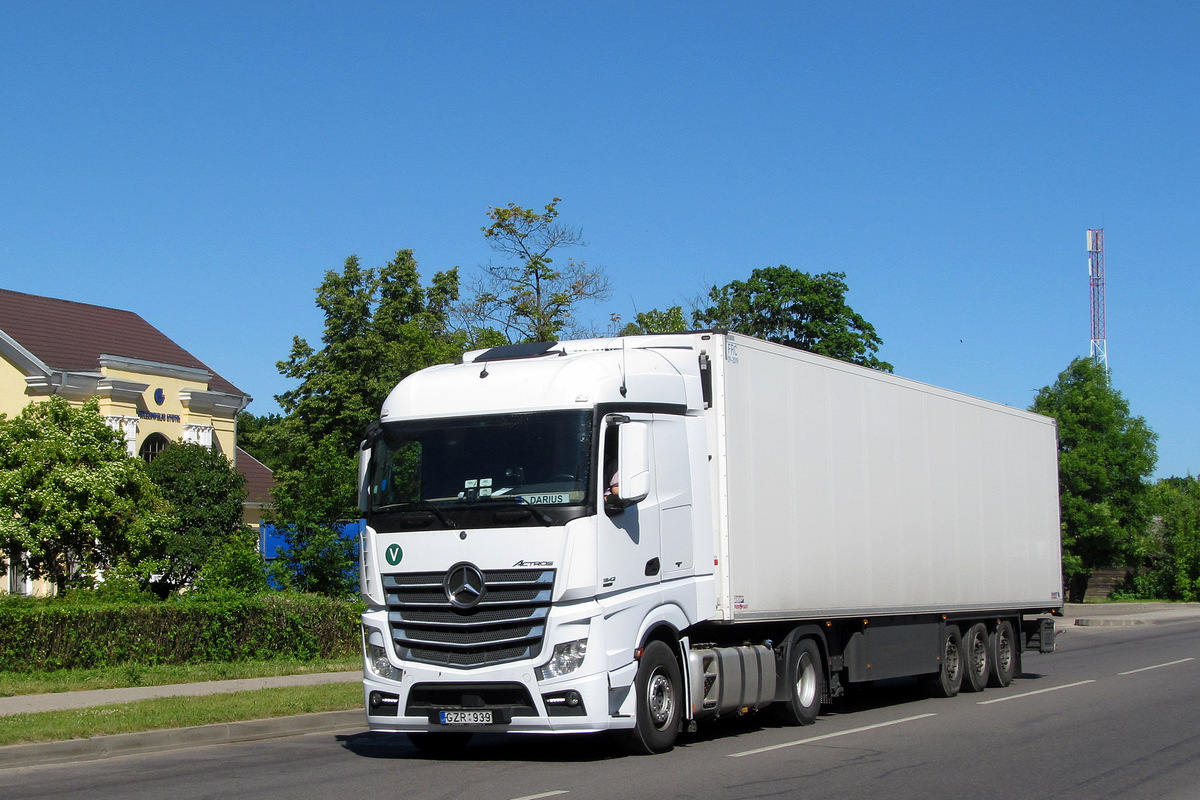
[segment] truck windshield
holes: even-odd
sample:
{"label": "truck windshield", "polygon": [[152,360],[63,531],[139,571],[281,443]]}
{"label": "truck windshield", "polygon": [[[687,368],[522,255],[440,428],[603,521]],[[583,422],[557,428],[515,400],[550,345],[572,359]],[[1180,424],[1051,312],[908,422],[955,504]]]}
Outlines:
{"label": "truck windshield", "polygon": [[380,440],[374,446],[370,482],[370,509],[372,513],[425,509],[442,512],[483,505],[522,505],[546,507],[582,504],[586,500],[591,460],[592,416],[589,411],[558,411],[384,423]]}

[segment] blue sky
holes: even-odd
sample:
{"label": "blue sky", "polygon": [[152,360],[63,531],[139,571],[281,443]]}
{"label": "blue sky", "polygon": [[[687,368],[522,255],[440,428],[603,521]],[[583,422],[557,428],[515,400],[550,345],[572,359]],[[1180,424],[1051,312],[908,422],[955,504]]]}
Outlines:
{"label": "blue sky", "polygon": [[1106,3],[510,2],[48,2],[6,2],[0,16],[0,287],[135,311],[256,398],[252,413],[276,411],[273,397],[292,386],[274,368],[298,334],[317,344],[322,326],[313,289],[351,253],[377,267],[402,248],[414,249],[424,275],[458,265],[467,280],[493,256],[480,232],[487,208],[513,202],[537,208],[559,195],[562,222],[581,228],[590,246],[573,254],[605,269],[615,288],[610,302],[582,309],[597,320],[675,305],[767,265],[846,273],[851,305],[876,327],[897,374],[1023,408],[1090,344],[1086,229],[1106,229],[1108,353],[1115,385],[1160,436],[1158,476],[1200,474],[1200,370],[1190,352],[1200,339],[1200,249],[1190,243],[1200,220],[1199,4]]}

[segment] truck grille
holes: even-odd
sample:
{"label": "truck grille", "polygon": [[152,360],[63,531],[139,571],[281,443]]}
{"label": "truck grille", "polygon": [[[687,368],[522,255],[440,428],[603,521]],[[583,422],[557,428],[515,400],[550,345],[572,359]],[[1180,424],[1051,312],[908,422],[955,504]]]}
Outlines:
{"label": "truck grille", "polygon": [[402,659],[449,667],[472,668],[535,657],[541,650],[551,599],[555,570],[523,569],[484,572],[484,589],[480,601],[473,608],[463,609],[452,604],[443,588],[447,573],[386,574],[382,576],[391,633],[398,656]]}

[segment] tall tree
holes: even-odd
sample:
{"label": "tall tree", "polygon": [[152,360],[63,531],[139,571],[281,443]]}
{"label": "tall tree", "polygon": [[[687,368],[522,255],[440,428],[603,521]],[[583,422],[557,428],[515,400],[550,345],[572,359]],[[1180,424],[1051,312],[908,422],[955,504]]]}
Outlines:
{"label": "tall tree", "polygon": [[290,356],[276,365],[284,376],[298,380],[298,386],[276,398],[286,415],[272,433],[284,443],[275,451],[287,454],[276,467],[275,515],[278,522],[296,530],[356,517],[355,465],[357,445],[367,424],[378,417],[383,400],[398,381],[420,368],[456,359],[462,352],[466,336],[451,329],[448,316],[459,294],[457,268],[437,273],[428,287],[422,287],[413,251],[404,249],[379,270],[363,268],[356,256],[347,257],[341,272],[328,271],[317,291],[317,304],[326,317],[320,350],[295,336]]}
{"label": "tall tree", "polygon": [[626,324],[620,331],[620,335],[626,336],[644,334],[661,334],[687,331],[689,328],[681,306],[673,306],[664,311],[653,309],[647,312],[637,312],[634,321]]}
{"label": "tall tree", "polygon": [[148,474],[173,508],[177,522],[174,531],[165,540],[166,565],[157,581],[160,585],[173,588],[189,585],[215,548],[240,531],[243,507],[246,494],[246,480],[223,455],[199,444],[173,443],[160,452],[148,466]]}
{"label": "tall tree", "polygon": [[77,408],[57,396],[31,404],[12,420],[0,415],[0,539],[28,576],[49,579],[60,594],[72,585],[87,585],[98,571],[119,566],[148,584],[151,573],[161,570],[163,541],[174,524],[170,508],[147,474],[145,461],[127,456],[122,436],[104,423],[94,399]]}
{"label": "tall tree", "polygon": [[1135,543],[1148,526],[1147,481],[1156,464],[1156,437],[1143,418],[1131,415],[1127,400],[1111,386],[1105,367],[1085,358],[1077,358],[1061,373],[1054,384],[1040,389],[1030,410],[1056,418],[1058,424],[1060,497],[1063,529],[1063,563],[1069,601],[1082,602],[1091,573],[1095,568],[1125,564],[1132,556]]}
{"label": "tall tree", "polygon": [[474,296],[459,308],[475,338],[488,329],[498,332],[509,342],[532,341],[553,341],[566,336],[585,332],[574,314],[582,302],[608,300],[611,285],[603,270],[569,258],[564,266],[554,266],[556,252],[586,245],[579,230],[559,223],[557,206],[561,199],[556,197],[539,212],[511,203],[504,207],[490,207],[487,214],[492,223],[481,230],[491,247],[505,258],[504,263],[488,265],[474,288]]}
{"label": "tall tree", "polygon": [[827,356],[890,372],[892,365],[877,358],[876,353],[883,343],[873,326],[847,304],[845,296],[849,289],[842,272],[827,272],[815,276],[782,265],[778,267],[755,269],[747,281],[734,281],[722,287],[713,286],[708,295],[709,305],[694,312],[693,321],[697,326],[723,328]]}

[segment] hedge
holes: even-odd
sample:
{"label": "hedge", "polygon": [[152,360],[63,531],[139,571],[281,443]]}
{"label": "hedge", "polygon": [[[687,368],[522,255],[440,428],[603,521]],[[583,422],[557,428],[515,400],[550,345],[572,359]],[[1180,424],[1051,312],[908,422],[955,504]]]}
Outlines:
{"label": "hedge", "polygon": [[176,664],[293,658],[302,660],[342,657],[356,653],[360,647],[359,605],[311,595],[280,594],[217,602],[180,601],[138,605],[101,605],[60,602],[34,603],[0,603],[0,671],[26,672],[60,669],[105,667],[126,664]]}

